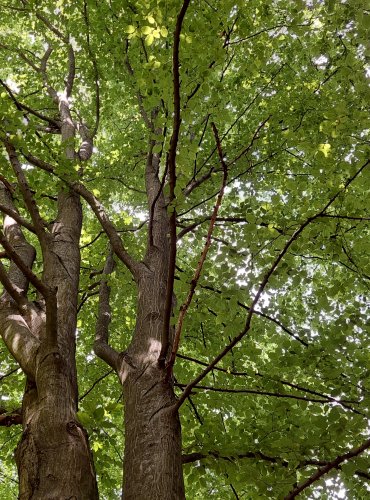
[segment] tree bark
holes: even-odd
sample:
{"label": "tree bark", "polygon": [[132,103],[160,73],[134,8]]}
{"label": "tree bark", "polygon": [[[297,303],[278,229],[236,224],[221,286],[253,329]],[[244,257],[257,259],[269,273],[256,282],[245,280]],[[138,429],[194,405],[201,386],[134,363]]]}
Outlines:
{"label": "tree bark", "polygon": [[[124,379],[123,385],[125,424],[125,439],[123,499],[128,500],[142,500],[150,498],[154,500],[179,500],[185,498],[182,470],[181,445],[181,429],[178,413],[172,409],[176,401],[171,380],[166,380],[166,369],[158,367],[158,359],[161,348],[161,339],[165,298],[165,287],[166,283],[163,265],[158,263],[153,268],[154,272],[146,270],[139,281],[139,298],[137,322],[134,338],[124,362],[126,372],[120,371]],[[158,269],[162,274],[162,279],[158,279]]]}
{"label": "tree bark", "polygon": [[[78,196],[72,193],[60,192],[58,199],[58,215],[50,231],[45,233],[40,242],[43,252],[43,270],[42,283],[56,294],[54,307],[48,306],[48,298],[28,303],[26,297],[28,282],[23,273],[12,263],[8,271],[9,279],[25,298],[27,304],[23,309],[16,305],[7,290],[3,294],[0,301],[0,332],[5,343],[27,376],[26,386],[22,406],[23,434],[15,454],[19,477],[19,499],[24,500],[67,499],[71,498],[93,500],[98,498],[94,467],[86,433],[77,420],[77,384],[75,360],[75,341],[80,258],[79,243],[82,220],[81,206]],[[4,220],[5,237],[22,258],[30,270],[36,253],[26,240],[18,224],[7,215]],[[12,205],[10,196],[2,184],[0,191],[3,204]]]}
{"label": "tree bark", "polygon": [[[131,344],[118,372],[123,384],[125,423],[125,441],[123,499],[128,500],[181,500],[185,498],[182,468],[181,441],[181,429],[178,411],[173,409],[177,399],[174,393],[172,377],[168,378],[166,366],[159,362],[162,347],[165,318],[170,256],[169,221],[166,202],[159,177],[159,156],[152,153],[153,141],[149,151],[146,170],[146,187],[149,211],[151,218],[146,255],[138,273],[135,277],[138,289],[138,300],[136,325]],[[170,327],[169,343],[172,342],[173,327]]]}

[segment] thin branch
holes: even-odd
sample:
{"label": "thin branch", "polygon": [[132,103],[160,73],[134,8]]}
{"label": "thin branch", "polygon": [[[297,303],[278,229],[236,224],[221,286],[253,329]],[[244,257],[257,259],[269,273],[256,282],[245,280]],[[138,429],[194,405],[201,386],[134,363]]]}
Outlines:
{"label": "thin branch", "polygon": [[17,223],[31,232],[35,234],[35,229],[33,225],[19,214],[19,213],[4,205],[0,203],[0,212],[4,213],[5,214],[14,219]]}
{"label": "thin branch", "polygon": [[255,141],[259,138],[259,133],[271,117],[273,115],[270,115],[260,123],[254,133],[250,142],[248,146],[243,149],[234,159],[229,162],[230,165],[236,163],[242,156],[246,155],[253,146]]}
{"label": "thin branch", "polygon": [[190,2],[190,0],[184,0],[182,7],[177,17],[176,25],[174,35],[174,40],[172,58],[173,84],[173,103],[174,109],[173,122],[173,126],[168,157],[169,188],[170,188],[169,198],[170,218],[169,216],[170,236],[170,251],[166,292],[166,296],[164,316],[162,338],[162,345],[158,361],[159,365],[164,366],[168,352],[169,347],[170,327],[170,321],[172,313],[173,292],[175,271],[177,247],[176,224],[175,190],[176,184],[176,158],[178,141],[181,122],[181,107],[180,84],[180,62],[179,58],[180,38],[183,21]]}
{"label": "thin branch", "polygon": [[27,308],[27,304],[28,302],[25,296],[22,294],[20,289],[14,285],[12,281],[9,278],[5,268],[0,260],[0,281],[8,293],[13,299],[23,313]]}
{"label": "thin branch", "polygon": [[71,183],[70,187],[84,198],[90,206],[92,210],[95,214],[109,239],[113,249],[117,256],[131,272],[134,278],[136,278],[138,273],[139,263],[128,253],[124,247],[121,239],[115,227],[109,218],[102,204],[85,186],[80,183]]}
{"label": "thin branch", "polygon": [[7,240],[2,231],[0,229],[0,243],[3,247],[7,253],[10,259],[14,262],[24,275],[32,284],[45,298],[49,296],[51,292],[50,288],[45,285],[31,270],[25,263],[13,247]]}
{"label": "thin branch", "polygon": [[221,188],[214,207],[210,222],[206,240],[202,253],[190,285],[190,288],[186,299],[180,308],[180,312],[175,330],[174,340],[171,354],[167,368],[167,378],[172,373],[172,369],[175,362],[177,352],[179,347],[181,334],[183,326],[183,322],[193,298],[209,249],[211,245],[212,237],[219,209],[221,205],[224,194],[226,183],[227,185],[228,169],[225,162],[221,144],[217,128],[215,123],[211,123],[216,142],[219,155],[219,159],[223,170],[223,175]]}
{"label": "thin branch", "polygon": [[46,243],[45,237],[46,237],[45,229],[46,223],[41,217],[36,203],[34,199],[18,158],[18,156],[14,147],[10,142],[6,141],[4,143],[10,162],[17,178],[19,187],[26,206],[32,219],[36,233],[41,243]]}
{"label": "thin branch", "polygon": [[79,401],[82,401],[95,387],[95,386],[103,380],[112,373],[115,371],[112,369],[111,369],[96,380],[94,382],[90,388],[82,395],[79,397]]}
{"label": "thin branch", "polygon": [[17,108],[20,111],[24,110],[32,114],[43,121],[47,122],[51,125],[53,130],[60,130],[60,123],[53,119],[46,116],[38,111],[37,111],[25,104],[20,102],[15,96],[11,89],[7,85],[7,84],[0,79],[0,83],[5,89],[8,93],[14,104]]}
{"label": "thin branch", "polygon": [[[311,398],[290,394],[277,393],[269,391],[264,391],[253,389],[235,389],[223,388],[210,386],[198,385],[193,386],[191,394],[193,395],[197,395],[200,393],[193,392],[193,389],[201,389],[207,391],[235,394],[250,394],[258,396],[267,396],[271,397],[292,399],[309,402],[315,403],[328,404],[340,404],[340,401],[333,400],[328,398]],[[174,385],[180,388],[186,388],[186,384],[176,383]]]}
{"label": "thin branch", "polygon": [[327,214],[323,214],[322,217],[329,218],[341,219],[348,220],[368,221],[370,221],[370,217],[353,216],[347,215],[343,215]]}
{"label": "thin branch", "polygon": [[50,31],[54,33],[57,37],[58,38],[66,44],[70,43],[69,42],[68,38],[66,37],[44,16],[38,12],[36,12],[36,17],[40,20],[47,26]]}
{"label": "thin branch", "polygon": [[342,463],[356,457],[362,453],[370,447],[370,439],[368,439],[359,446],[351,449],[350,451],[342,455],[338,455],[335,459],[328,463],[323,467],[319,468],[316,472],[305,481],[296,487],[286,496],[285,496],[284,500],[291,500],[298,496],[300,493],[317,481],[323,476],[332,470],[336,468]]}
{"label": "thin branch", "polygon": [[228,354],[235,345],[240,342],[249,331],[254,311],[257,304],[271,277],[275,271],[292,244],[297,239],[307,226],[320,217],[335,201],[341,193],[345,191],[348,187],[366,167],[370,163],[370,159],[365,162],[355,174],[348,178],[344,185],[340,190],[336,192],[323,208],[316,214],[307,218],[297,229],[286,243],[264,276],[252,301],[243,330],[236,336],[232,340],[213,360],[203,372],[202,372],[191,382],[188,385],[173,408],[178,409],[184,402],[193,389],[213,368],[222,358]]}
{"label": "thin branch", "polygon": [[94,345],[94,350],[95,354],[106,362],[110,367],[116,371],[119,367],[119,362],[120,358],[119,354],[116,350],[109,346],[109,325],[111,321],[110,292],[110,288],[108,284],[108,277],[113,272],[115,264],[114,262],[112,249],[106,259],[103,273],[103,277],[100,283],[99,296],[98,317],[96,325],[96,329]]}
{"label": "thin branch", "polygon": [[[353,412],[354,413],[364,415],[361,412],[351,407],[348,403],[354,403],[358,404],[358,401],[348,400],[339,400],[331,396],[290,382],[280,379],[276,379],[267,375],[263,374],[259,372],[250,373],[244,372],[239,372],[215,366],[212,370],[218,371],[224,373],[229,376],[235,376],[250,377],[257,376],[263,379],[265,379],[284,385],[286,385],[298,391],[305,392],[319,397],[323,399],[327,399],[329,403],[330,402],[339,404],[343,407]],[[178,358],[190,361],[206,367],[208,366],[208,363],[199,360],[188,356],[177,353]]]}
{"label": "thin branch", "polygon": [[20,367],[16,367],[5,374],[0,376],[0,382],[4,379],[10,376],[15,373],[17,373],[20,369]]}

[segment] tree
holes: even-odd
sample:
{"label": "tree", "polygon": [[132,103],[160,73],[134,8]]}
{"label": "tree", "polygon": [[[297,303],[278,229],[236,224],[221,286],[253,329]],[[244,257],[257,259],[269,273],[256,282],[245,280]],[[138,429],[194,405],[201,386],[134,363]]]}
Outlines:
{"label": "tree", "polygon": [[[10,498],[9,482],[16,481],[8,460],[20,423],[24,429],[16,451],[20,498],[98,498],[95,477],[86,431],[90,438],[102,498],[119,498],[120,467],[123,456],[123,498],[147,499],[204,498],[294,498],[299,494],[332,494],[343,487],[359,498],[369,494],[368,392],[369,388],[367,317],[369,226],[368,202],[369,178],[367,29],[370,17],[361,0],[272,2],[228,0],[210,2],[118,1],[38,2],[23,0],[2,5],[0,135],[2,146],[0,211],[4,214],[0,276],[3,288],[0,330],[5,346],[1,380],[6,402],[0,416],[8,458],[1,461],[4,470],[2,498]],[[21,410],[19,404],[24,376],[27,380]]]}

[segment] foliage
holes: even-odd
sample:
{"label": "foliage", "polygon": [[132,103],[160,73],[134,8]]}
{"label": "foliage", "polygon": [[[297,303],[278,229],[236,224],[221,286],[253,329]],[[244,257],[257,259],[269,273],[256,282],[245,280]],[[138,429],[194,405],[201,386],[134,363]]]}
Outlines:
{"label": "foliage", "polygon": [[[181,125],[176,161],[177,181],[172,209],[177,209],[178,244],[175,289],[178,311],[186,296],[203,247],[216,196],[221,187],[222,171],[211,123],[217,126],[229,177],[207,259],[184,325],[174,372],[178,394],[245,328],[251,303],[254,313],[245,335],[193,390],[181,410],[184,455],[199,454],[197,461],[184,465],[187,498],[281,498],[322,466],[367,440],[370,386],[368,312],[369,278],[369,97],[368,36],[370,5],[362,0],[263,1],[216,0],[190,2],[180,37]],[[143,178],[149,139],[155,140],[155,152],[160,153],[162,177],[173,127],[172,37],[181,3],[160,0],[120,1],[37,2],[32,0],[2,4],[0,48],[1,81],[0,110],[1,129],[25,155],[31,154],[59,167],[54,177],[24,161],[25,172],[43,216],[51,221],[56,213],[52,197],[59,182],[80,180],[101,201],[131,254],[139,259],[144,255],[149,217]],[[81,304],[77,336],[77,358],[81,399],[79,417],[89,432],[102,498],[119,498],[122,455],[122,407],[118,382],[91,350],[97,311],[97,289],[109,241],[86,203],[81,250]],[[99,127],[93,155],[80,174],[71,175],[61,158],[60,136],[40,130],[45,123],[17,102],[51,118],[56,110],[46,91],[42,71],[36,71],[49,41],[56,47],[48,62],[48,77],[56,88],[62,88],[68,65],[66,46],[39,16],[68,36],[75,52],[77,68],[71,107],[74,118]],[[135,324],[136,291],[129,273],[120,262],[110,280],[112,288],[111,344],[120,351],[127,346]],[[329,473],[333,485],[322,479],[301,495],[331,499],[343,487],[351,498],[366,498],[369,490],[369,454],[365,451]],[[16,498],[16,475],[10,464],[18,428],[2,429],[0,487],[0,498]],[[2,405],[11,410],[21,405],[22,377],[19,371],[1,380]],[[16,366],[3,347],[1,370],[3,376]],[[15,182],[5,154],[0,158],[1,174]],[[144,118],[154,121],[150,132]],[[18,209],[28,218],[19,198]],[[259,290],[259,301],[252,303]]]}

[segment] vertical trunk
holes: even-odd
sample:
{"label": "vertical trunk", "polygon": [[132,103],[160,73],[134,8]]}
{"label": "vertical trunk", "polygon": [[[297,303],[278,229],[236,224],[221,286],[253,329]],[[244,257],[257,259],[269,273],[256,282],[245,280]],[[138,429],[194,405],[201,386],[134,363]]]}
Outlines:
{"label": "vertical trunk", "polygon": [[16,458],[19,476],[19,499],[24,500],[65,499],[69,498],[84,499],[98,499],[92,458],[89,448],[86,434],[76,420],[73,397],[66,364],[61,356],[55,352],[40,349],[36,360],[37,370],[35,381],[27,381],[23,404],[23,434],[16,451]]}
{"label": "vertical trunk", "polygon": [[158,358],[160,353],[166,290],[166,260],[161,252],[154,251],[159,254],[150,259],[150,271],[146,268],[138,282],[139,292],[137,322],[133,341],[128,351],[127,362],[129,366],[124,384],[125,434],[124,476],[123,499],[128,500],[142,500],[150,498],[154,500],[179,500],[185,498],[182,470],[181,449],[181,429],[178,413],[172,410],[176,400],[173,390],[172,382],[165,379],[165,369],[159,367]]}
{"label": "vertical trunk", "polygon": [[128,500],[181,500],[185,498],[182,473],[181,450],[181,432],[178,414],[168,408],[176,402],[173,391],[168,383],[163,382],[163,372],[149,364],[147,368],[141,366],[139,370],[130,374],[125,383],[124,389],[125,411],[125,442],[123,499]]}
{"label": "vertical trunk", "polygon": [[[75,360],[75,340],[80,259],[79,245],[82,217],[80,202],[76,195],[62,192],[58,200],[58,216],[51,233],[47,233],[42,243],[44,260],[43,283],[51,289],[56,290],[57,305],[53,313],[56,317],[57,342],[53,341],[47,331],[51,319],[46,317],[44,300],[27,304],[27,312],[20,312],[6,293],[1,297],[0,312],[0,331],[5,342],[28,377],[22,405],[23,434],[16,451],[16,459],[19,476],[19,498],[23,500],[68,499],[93,500],[98,498],[94,467],[86,433],[76,419],[77,405],[77,384]],[[23,246],[24,260],[31,268],[33,257],[25,260],[28,244],[14,220],[7,225],[6,232],[8,238],[20,255]],[[9,268],[9,277],[20,289],[26,291],[25,279],[13,265]]]}

